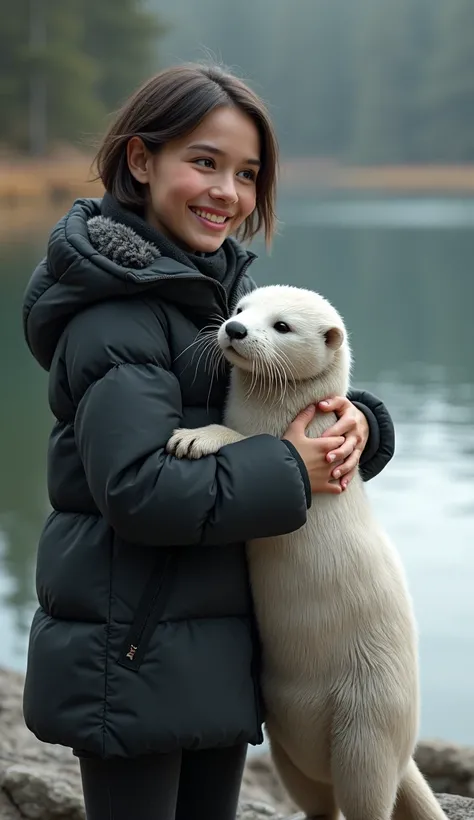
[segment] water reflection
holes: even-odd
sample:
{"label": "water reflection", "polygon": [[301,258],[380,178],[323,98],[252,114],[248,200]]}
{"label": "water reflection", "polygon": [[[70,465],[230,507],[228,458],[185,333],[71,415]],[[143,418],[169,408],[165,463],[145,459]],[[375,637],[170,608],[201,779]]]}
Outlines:
{"label": "water reflection", "polygon": [[21,299],[26,280],[41,252],[41,242],[35,243],[2,244],[0,260],[0,327],[4,338],[1,348],[2,399],[0,405],[0,449],[2,454],[0,474],[0,551],[1,568],[0,581],[0,620],[3,638],[0,650],[0,662],[20,668],[24,665],[26,636],[34,603],[34,559],[38,537],[48,506],[45,482],[45,457],[50,418],[46,393],[47,379],[31,358],[21,335]]}
{"label": "water reflection", "polygon": [[[320,290],[342,311],[348,325],[356,358],[353,380],[383,397],[392,412],[397,428],[397,454],[390,468],[368,487],[379,516],[400,550],[409,579],[420,629],[423,697],[422,733],[474,743],[474,712],[471,707],[470,679],[474,671],[474,596],[474,559],[471,546],[474,534],[474,381],[472,307],[474,300],[474,280],[470,272],[474,251],[474,233],[459,226],[465,223],[461,210],[474,220],[474,201],[421,204],[417,219],[414,200],[391,212],[391,227],[383,227],[379,203],[282,202],[281,215],[286,220],[270,258],[262,256],[253,271],[259,283],[288,282]],[[45,480],[46,447],[51,418],[47,403],[47,377],[33,361],[22,338],[20,308],[24,284],[42,253],[44,237],[26,234],[2,245],[0,261],[0,305],[2,396],[0,407],[0,623],[3,635],[0,663],[23,668],[27,633],[34,601],[34,563],[37,540],[48,508]],[[441,206],[446,210],[443,230],[439,230]],[[403,218],[411,227],[402,227]]]}
{"label": "water reflection", "polygon": [[369,199],[365,201],[358,199],[353,201],[313,202],[295,201],[286,205],[285,214],[285,224],[292,225],[353,227],[387,228],[392,230],[405,229],[442,229],[474,227],[474,201],[470,199],[432,198],[397,198],[375,201]]}

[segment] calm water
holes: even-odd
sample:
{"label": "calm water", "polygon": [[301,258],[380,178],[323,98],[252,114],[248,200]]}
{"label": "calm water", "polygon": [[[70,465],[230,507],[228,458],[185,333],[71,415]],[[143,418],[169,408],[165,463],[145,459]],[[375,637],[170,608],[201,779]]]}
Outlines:
{"label": "calm water", "polygon": [[[355,359],[354,383],[374,390],[389,406],[397,427],[397,455],[384,473],[370,484],[369,492],[381,520],[396,542],[405,564],[419,621],[423,708],[421,733],[474,744],[474,716],[472,688],[474,669],[474,334],[472,317],[474,304],[474,200],[396,200],[327,202],[309,199],[281,202],[280,217],[285,221],[270,259],[262,256],[252,271],[261,284],[288,282],[320,290],[342,311],[350,330]],[[34,265],[43,252],[46,230],[29,230],[2,237],[0,247],[0,365],[3,383],[0,410],[0,663],[22,669],[25,663],[27,631],[35,602],[34,579],[35,550],[40,529],[49,509],[45,484],[45,452],[50,420],[46,397],[47,378],[31,358],[22,339],[20,307],[23,289]]]}

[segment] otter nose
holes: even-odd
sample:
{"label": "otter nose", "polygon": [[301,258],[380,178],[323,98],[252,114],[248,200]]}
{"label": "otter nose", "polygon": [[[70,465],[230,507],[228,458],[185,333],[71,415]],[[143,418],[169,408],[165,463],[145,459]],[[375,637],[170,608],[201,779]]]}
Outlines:
{"label": "otter nose", "polygon": [[245,338],[247,334],[247,330],[244,325],[237,321],[230,321],[226,326],[226,332],[228,336],[231,340],[239,340]]}

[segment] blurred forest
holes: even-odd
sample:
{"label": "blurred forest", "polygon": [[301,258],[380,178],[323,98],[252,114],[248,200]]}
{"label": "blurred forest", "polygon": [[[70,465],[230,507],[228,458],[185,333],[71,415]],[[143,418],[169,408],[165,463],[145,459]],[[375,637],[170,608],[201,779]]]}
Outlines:
{"label": "blurred forest", "polygon": [[[211,0],[66,0],[18,0],[15,5],[0,0],[0,95],[2,102],[0,143],[40,152],[38,108],[44,95],[48,118],[42,143],[60,141],[83,142],[86,135],[102,129],[106,113],[114,109],[140,80],[162,66],[186,60],[215,58],[245,78],[269,102],[285,156],[328,157],[351,163],[461,163],[474,162],[474,0],[240,0],[234,2]],[[41,7],[43,18],[38,28],[38,11]]]}
{"label": "blurred forest", "polygon": [[0,0],[0,102],[2,113],[0,121],[0,143],[37,154],[58,143],[86,144],[104,125],[105,118],[149,73],[157,68],[157,42],[162,31],[158,15],[147,10],[142,0],[14,0]]}

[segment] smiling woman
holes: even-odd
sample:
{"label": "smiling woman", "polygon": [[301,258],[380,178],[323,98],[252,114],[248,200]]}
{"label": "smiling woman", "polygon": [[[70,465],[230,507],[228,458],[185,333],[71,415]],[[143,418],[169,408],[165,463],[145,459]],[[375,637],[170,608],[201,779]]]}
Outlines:
{"label": "smiling woman", "polygon": [[[55,420],[48,453],[50,501],[54,510],[41,533],[37,571],[39,603],[31,629],[24,702],[26,724],[41,740],[73,747],[80,758],[88,820],[207,820],[234,819],[247,744],[263,741],[258,669],[259,653],[245,554],[245,541],[298,530],[306,520],[311,491],[327,493],[332,469],[355,469],[363,449],[376,474],[392,454],[378,426],[382,404],[368,394],[361,396],[365,413],[347,401],[336,436],[318,445],[304,435],[304,417],[296,445],[268,435],[237,443],[199,463],[168,456],[165,448],[174,428],[206,426],[221,420],[228,379],[223,368],[214,379],[204,355],[194,356],[200,332],[229,318],[233,306],[256,286],[246,271],[255,258],[236,238],[250,240],[262,228],[269,243],[275,227],[276,138],[263,102],[241,81],[217,67],[183,66],[165,70],[151,79],[128,100],[105,136],[96,163],[106,192],[102,200],[80,198],[52,231],[46,259],[37,266],[24,297],[24,327],[29,348],[49,375],[49,397]],[[321,453],[337,445],[341,450],[333,463],[324,462]]]}
{"label": "smiling woman", "polygon": [[222,106],[212,111],[192,133],[167,144],[156,154],[149,151],[141,138],[136,136],[129,140],[127,148],[128,168],[136,181],[148,187],[149,197],[146,207],[147,220],[187,251],[207,253],[217,250],[227,236],[235,234],[253,212],[257,201],[257,175],[260,164],[260,139],[257,127],[251,117],[235,107]]}

